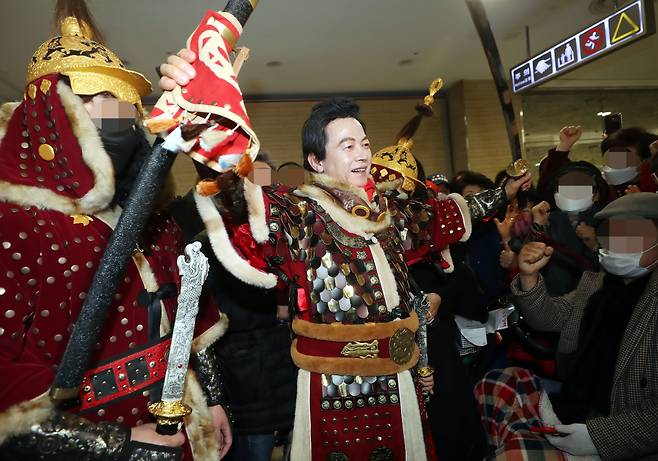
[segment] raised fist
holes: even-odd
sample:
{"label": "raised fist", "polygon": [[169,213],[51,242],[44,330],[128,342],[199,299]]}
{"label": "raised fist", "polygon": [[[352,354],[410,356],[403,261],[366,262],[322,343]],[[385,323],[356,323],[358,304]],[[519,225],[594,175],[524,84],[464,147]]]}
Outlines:
{"label": "raised fist", "polygon": [[560,141],[556,149],[561,152],[569,152],[571,148],[581,137],[583,132],[581,126],[565,126],[560,130],[559,137]]}

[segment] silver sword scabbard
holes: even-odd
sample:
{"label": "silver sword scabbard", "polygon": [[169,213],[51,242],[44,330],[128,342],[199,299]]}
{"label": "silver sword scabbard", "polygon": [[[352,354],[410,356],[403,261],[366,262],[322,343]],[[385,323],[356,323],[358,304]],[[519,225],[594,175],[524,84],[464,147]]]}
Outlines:
{"label": "silver sword scabbard", "polygon": [[[417,372],[420,377],[426,377],[430,376],[435,372],[428,362],[427,339],[427,313],[429,312],[430,304],[424,293],[419,297],[417,296],[414,300],[414,307],[419,319],[419,325],[416,336],[419,348],[419,358],[416,369]],[[427,401],[429,397],[426,393],[425,400]]]}
{"label": "silver sword scabbard", "polygon": [[185,379],[187,371],[193,338],[196,319],[199,309],[199,300],[203,285],[208,275],[209,267],[207,258],[201,251],[201,242],[193,242],[185,247],[184,254],[176,258],[181,278],[181,285],[168,360],[167,369],[164,381],[161,401],[149,404],[148,409],[155,416],[158,433],[170,435],[178,431],[183,418],[191,412],[191,408],[182,401]]}

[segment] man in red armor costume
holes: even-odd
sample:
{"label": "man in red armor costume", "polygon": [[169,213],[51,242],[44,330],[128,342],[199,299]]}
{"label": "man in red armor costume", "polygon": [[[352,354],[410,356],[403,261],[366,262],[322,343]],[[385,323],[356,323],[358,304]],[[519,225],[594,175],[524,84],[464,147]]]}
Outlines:
{"label": "man in red armor costume", "polygon": [[150,92],[150,84],[142,75],[126,69],[113,52],[91,38],[94,29],[87,10],[80,2],[58,3],[62,35],[42,44],[29,65],[24,101],[4,105],[0,110],[0,365],[0,450],[2,459],[132,459],[174,459],[173,447],[184,445],[189,459],[216,460],[229,449],[231,436],[227,418],[221,406],[221,389],[211,347],[226,327],[215,306],[204,302],[198,317],[192,356],[194,373],[188,373],[185,399],[194,409],[185,422],[185,432],[171,436],[157,435],[146,407],[162,383],[166,367],[167,338],[176,311],[176,294],[180,285],[176,259],[183,251],[184,239],[178,226],[166,215],[155,210],[124,275],[81,386],[79,405],[65,412],[56,408],[47,395],[83,302],[125,200],[149,147],[137,121],[142,113],[141,98]]}
{"label": "man in red armor costume", "polygon": [[[291,351],[295,363],[299,368],[296,409],[291,456],[292,460],[427,460],[413,371],[420,353],[414,338],[419,323],[408,278],[406,257],[422,257],[423,252],[444,250],[449,244],[469,238],[471,218],[481,219],[530,182],[528,176],[509,184],[508,190],[487,191],[467,201],[457,194],[420,203],[408,199],[400,207],[395,199],[389,200],[378,191],[370,175],[372,154],[364,125],[358,118],[358,105],[351,100],[336,98],[316,105],[301,131],[305,168],[312,173],[310,182],[297,187],[256,185],[243,178],[250,159],[246,154],[236,168],[197,185],[196,204],[216,256],[226,269],[246,283],[265,288],[288,284],[294,317],[292,328],[296,335]],[[186,85],[193,73],[194,54],[185,49],[162,66],[161,88],[172,91],[176,84]],[[424,389],[432,388],[432,377],[421,382]]]}

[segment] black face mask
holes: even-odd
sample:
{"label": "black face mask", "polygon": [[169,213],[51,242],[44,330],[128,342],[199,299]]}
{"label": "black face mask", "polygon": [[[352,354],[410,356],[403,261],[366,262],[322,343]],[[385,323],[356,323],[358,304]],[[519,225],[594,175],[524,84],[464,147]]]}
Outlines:
{"label": "black face mask", "polygon": [[103,145],[111,160],[115,171],[115,177],[118,178],[126,171],[137,150],[141,148],[142,142],[143,134],[132,125],[127,128],[117,131],[100,128],[99,132]]}

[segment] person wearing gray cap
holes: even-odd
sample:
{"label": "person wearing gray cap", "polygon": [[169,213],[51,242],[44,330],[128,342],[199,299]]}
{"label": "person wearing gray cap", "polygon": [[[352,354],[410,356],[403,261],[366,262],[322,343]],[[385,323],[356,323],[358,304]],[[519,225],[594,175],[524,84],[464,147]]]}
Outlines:
{"label": "person wearing gray cap", "polygon": [[653,270],[658,266],[658,194],[636,192],[617,199],[596,214],[599,260],[604,271],[598,272],[585,271],[576,290],[561,297],[549,297],[539,271],[551,260],[553,248],[540,242],[526,243],[519,255],[519,274],[511,286],[517,305],[527,322],[536,330],[560,333],[557,356],[557,371],[562,384],[559,394],[547,394],[540,379],[521,367],[491,371],[475,388],[481,406],[483,422],[488,429],[491,449],[499,453],[509,453],[512,447],[515,451],[542,452],[544,459],[570,459],[570,455],[593,457],[584,459],[615,459],[658,460],[658,271]]}

